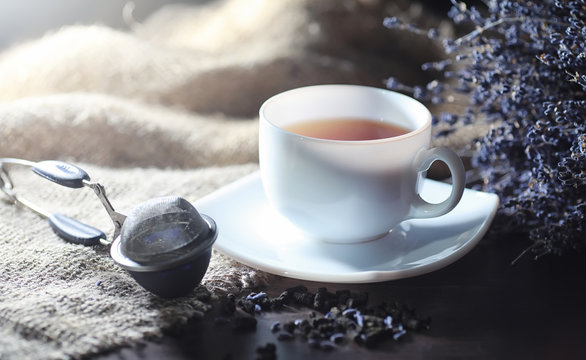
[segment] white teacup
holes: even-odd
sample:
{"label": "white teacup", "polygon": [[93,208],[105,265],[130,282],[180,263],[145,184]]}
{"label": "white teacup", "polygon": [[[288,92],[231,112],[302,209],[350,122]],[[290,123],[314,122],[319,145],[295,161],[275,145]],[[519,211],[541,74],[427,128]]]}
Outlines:
{"label": "white teacup", "polygon": [[[460,158],[452,151],[443,147],[430,148],[431,132],[431,114],[425,106],[408,96],[382,89],[350,85],[319,85],[295,89],[271,97],[260,107],[259,156],[262,182],[269,201],[276,210],[309,236],[331,242],[352,243],[366,241],[382,237],[401,222],[408,219],[437,217],[451,211],[459,202],[465,186],[465,171]],[[364,140],[333,140],[301,135],[287,130],[296,127],[312,126],[302,123],[337,118],[362,118],[395,125],[408,130],[405,134],[388,138]],[[427,203],[418,193],[425,172],[436,159],[446,163],[452,175],[452,189],[447,199],[437,204]]]}

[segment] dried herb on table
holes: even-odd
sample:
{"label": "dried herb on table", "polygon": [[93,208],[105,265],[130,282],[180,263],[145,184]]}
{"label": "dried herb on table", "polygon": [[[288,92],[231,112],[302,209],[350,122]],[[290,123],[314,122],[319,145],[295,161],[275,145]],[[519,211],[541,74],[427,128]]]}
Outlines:
{"label": "dried herb on table", "polygon": [[268,343],[264,346],[258,347],[256,351],[257,353],[257,359],[260,360],[272,360],[277,359],[276,352],[276,348],[275,344],[271,343]]}
{"label": "dried herb on table", "polygon": [[410,331],[419,331],[430,328],[431,318],[420,318],[412,308],[395,301],[381,304],[374,307],[368,307],[368,294],[364,292],[355,293],[345,290],[330,292],[324,287],[317,289],[316,293],[312,293],[303,285],[285,289],[277,298],[271,298],[264,292],[252,293],[237,301],[238,306],[244,311],[253,316],[262,311],[269,311],[280,310],[287,306],[303,307],[317,310],[321,315],[314,311],[309,314],[308,319],[298,319],[282,323],[277,321],[271,325],[271,330],[279,341],[301,339],[313,348],[329,351],[350,341],[368,347],[372,347],[385,340],[398,340]]}
{"label": "dried herb on table", "polygon": [[[472,144],[472,164],[481,174],[483,181],[481,189],[497,193],[502,198],[497,223],[505,229],[523,230],[533,242],[530,248],[537,257],[548,253],[561,254],[573,250],[586,248],[585,214],[586,171],[586,0],[527,0],[507,1],[483,0],[484,6],[478,8],[456,0],[452,0],[453,6],[447,15],[460,27],[472,26],[472,31],[457,39],[441,39],[448,56],[445,60],[423,64],[422,69],[440,72],[444,77],[423,86],[405,86],[392,77],[386,81],[389,88],[409,92],[417,98],[434,104],[453,101],[454,94],[464,94],[470,101],[459,114],[438,114],[434,121],[446,129],[437,134],[445,137],[458,128],[470,124],[487,123],[492,125],[491,130]],[[435,30],[424,31],[393,16],[384,20],[385,27],[414,32],[436,40],[440,33]]]}

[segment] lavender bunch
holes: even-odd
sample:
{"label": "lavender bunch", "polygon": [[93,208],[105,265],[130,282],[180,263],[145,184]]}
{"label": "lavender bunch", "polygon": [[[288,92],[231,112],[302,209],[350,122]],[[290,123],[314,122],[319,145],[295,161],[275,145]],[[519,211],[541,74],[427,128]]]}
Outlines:
{"label": "lavender bunch", "polygon": [[[549,253],[562,254],[570,250],[586,248],[585,216],[586,178],[586,0],[495,1],[485,0],[482,8],[470,7],[463,2],[452,0],[452,7],[448,15],[458,27],[471,25],[471,31],[458,39],[440,39],[448,56],[446,60],[423,64],[422,69],[438,71],[444,78],[440,81],[433,81],[424,87],[407,87],[392,77],[386,81],[390,89],[409,90],[414,97],[436,104],[453,101],[455,94],[464,94],[468,102],[460,114],[441,114],[434,119],[448,129],[437,134],[443,137],[461,126],[483,122],[491,123],[491,130],[483,137],[475,140],[473,145],[472,164],[482,177],[481,189],[497,193],[502,198],[497,222],[506,229],[527,232],[532,242],[530,248],[537,257]],[[439,32],[433,29],[425,31],[395,18],[385,18],[384,25],[389,28],[407,30],[438,40]]]}

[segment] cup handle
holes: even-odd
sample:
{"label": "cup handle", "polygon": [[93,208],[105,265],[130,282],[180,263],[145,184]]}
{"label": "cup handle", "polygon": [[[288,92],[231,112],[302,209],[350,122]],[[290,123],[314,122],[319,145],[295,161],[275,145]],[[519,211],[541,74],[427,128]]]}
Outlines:
{"label": "cup handle", "polygon": [[450,171],[452,179],[452,188],[449,197],[440,203],[433,204],[426,201],[417,193],[411,207],[408,218],[429,218],[444,215],[453,209],[461,199],[465,186],[465,170],[462,161],[456,153],[445,147],[435,147],[437,148],[425,149],[419,152],[415,159],[416,171],[419,172],[428,170],[432,163],[437,160],[444,162],[448,167]]}

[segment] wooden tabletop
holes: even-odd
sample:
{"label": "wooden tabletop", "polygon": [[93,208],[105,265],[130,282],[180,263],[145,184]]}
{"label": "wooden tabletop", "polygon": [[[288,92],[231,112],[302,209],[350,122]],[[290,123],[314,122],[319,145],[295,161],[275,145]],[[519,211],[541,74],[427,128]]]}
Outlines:
{"label": "wooden tabletop", "polygon": [[150,343],[97,357],[102,360],[127,359],[256,359],[256,348],[270,342],[275,344],[277,359],[501,359],[586,359],[586,255],[576,253],[563,256],[545,256],[536,261],[529,255],[522,258],[513,266],[510,262],[530,243],[519,234],[489,234],[468,254],[453,264],[435,272],[413,278],[372,284],[348,285],[316,283],[284,278],[263,290],[275,297],[287,287],[303,284],[313,291],[320,287],[326,287],[331,291],[342,289],[369,292],[369,304],[395,299],[414,307],[420,315],[429,316],[433,319],[430,329],[419,332],[410,332],[398,341],[388,340],[371,350],[350,341],[328,352],[311,348],[301,339],[279,341],[270,327],[276,321],[284,322],[308,316],[310,310],[301,308],[277,312],[263,312],[257,315],[257,331],[235,332],[231,327],[217,323],[218,309],[213,310],[202,319],[191,321],[182,333],[169,335],[158,343]]}

